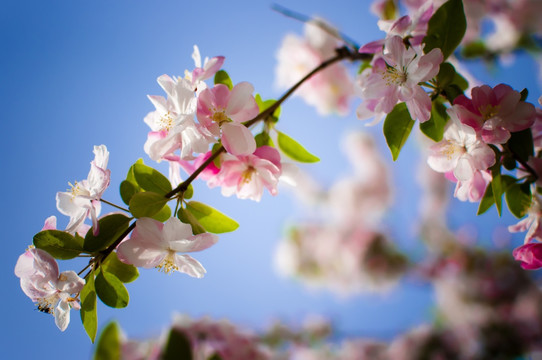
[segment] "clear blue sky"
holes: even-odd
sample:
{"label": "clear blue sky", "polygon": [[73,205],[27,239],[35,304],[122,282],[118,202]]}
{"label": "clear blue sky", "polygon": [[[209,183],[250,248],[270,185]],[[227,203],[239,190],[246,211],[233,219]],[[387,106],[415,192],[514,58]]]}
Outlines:
{"label": "clear blue sky", "polygon": [[[111,154],[112,185],[103,197],[120,204],[117,188],[130,166],[140,156],[150,163],[142,148],[148,129],[142,118],[153,108],[145,95],[163,93],[154,79],[161,74],[182,75],[186,68],[192,69],[192,45],[198,44],[203,56],[225,55],[225,67],[235,82],[250,81],[264,98],[278,97],[282,93],[273,86],[274,54],[287,32],[302,33],[302,24],[271,11],[269,1],[127,1],[50,1],[4,0],[0,5],[0,90],[3,161],[1,216],[4,246],[0,271],[3,294],[3,324],[0,336],[3,358],[32,359],[85,358],[91,354],[91,345],[79,320],[79,312],[72,312],[72,322],[64,334],[57,330],[52,317],[39,313],[21,290],[13,269],[18,256],[25,250],[48,216],[56,214],[61,228],[68,222],[55,209],[55,193],[66,190],[70,181],[86,178],[94,145],[106,144]],[[343,300],[324,292],[311,292],[293,281],[280,278],[273,271],[271,256],[287,222],[300,216],[289,195],[265,196],[260,203],[221,197],[218,190],[209,191],[204,184],[196,184],[196,199],[220,209],[240,222],[240,230],[222,237],[215,247],[196,256],[209,271],[202,281],[178,273],[168,276],[153,270],[143,270],[139,279],[128,287],[131,297],[128,308],[116,311],[101,305],[98,310],[100,327],[115,317],[130,336],[145,337],[156,335],[168,324],[174,312],[185,312],[195,316],[207,314],[217,318],[227,317],[245,326],[263,328],[277,317],[294,323],[309,314],[320,313],[331,317],[345,334],[387,337],[431,318],[431,294],[427,286],[410,281],[387,296],[361,296]],[[348,171],[337,147],[341,135],[350,130],[366,128],[352,115],[346,118],[321,118],[298,98],[284,105],[280,128],[321,156],[322,162],[311,167],[312,172],[326,185]],[[295,11],[324,17],[362,44],[383,36],[376,26],[376,18],[367,11],[368,2],[352,1],[298,1],[283,3]],[[519,59],[514,70],[496,72],[515,88],[530,87],[532,102],[538,97],[535,65]],[[410,143],[393,170],[400,190],[412,186],[409,157],[416,153]],[[413,221],[407,196],[399,196],[392,220],[398,229]],[[491,235],[495,219],[495,213],[475,220],[481,234]],[[451,217],[452,225],[456,226],[475,214],[475,207],[467,204],[458,206],[468,215]],[[394,230],[404,247],[415,248],[417,239]],[[492,79],[482,67],[476,67],[481,78]],[[368,130],[382,140],[378,126]],[[506,226],[514,221],[505,217],[502,221]],[[65,263],[60,268],[66,270],[73,264]]]}

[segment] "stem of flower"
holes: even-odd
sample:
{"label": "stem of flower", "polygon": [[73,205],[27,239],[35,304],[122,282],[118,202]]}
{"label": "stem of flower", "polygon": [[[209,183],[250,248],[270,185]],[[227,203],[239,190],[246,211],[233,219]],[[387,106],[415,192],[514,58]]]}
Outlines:
{"label": "stem of flower", "polygon": [[101,197],[100,201],[111,206],[123,211],[130,213],[130,210],[127,209],[112,203],[102,198]]}

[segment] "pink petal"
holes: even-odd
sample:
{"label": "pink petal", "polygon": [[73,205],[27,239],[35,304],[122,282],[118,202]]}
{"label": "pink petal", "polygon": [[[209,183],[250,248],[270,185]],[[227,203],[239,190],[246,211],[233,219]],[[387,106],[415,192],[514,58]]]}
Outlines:
{"label": "pink petal", "polygon": [[241,124],[231,123],[226,123],[222,125],[222,142],[224,146],[228,152],[234,155],[243,155],[252,154],[256,149],[256,143],[253,135],[248,128]]}

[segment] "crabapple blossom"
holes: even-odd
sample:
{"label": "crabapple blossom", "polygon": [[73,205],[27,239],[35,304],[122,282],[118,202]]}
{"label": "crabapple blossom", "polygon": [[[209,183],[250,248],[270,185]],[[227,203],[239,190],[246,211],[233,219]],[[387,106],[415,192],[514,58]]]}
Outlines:
{"label": "crabapple blossom", "polygon": [[[321,19],[315,19],[305,23],[305,33],[303,38],[290,34],[285,37],[277,54],[276,79],[277,86],[281,88],[289,88],[324,61],[329,59],[336,55],[334,50],[340,46],[337,32]],[[344,115],[349,112],[349,101],[354,93],[354,86],[346,68],[342,63],[336,63],[313,76],[300,86],[296,93],[310,105],[315,106],[318,112],[323,115],[334,113]]]}
{"label": "crabapple blossom", "polygon": [[249,82],[242,82],[235,85],[231,90],[225,85],[221,84],[217,84],[211,89],[206,89],[199,94],[197,105],[197,114],[199,122],[216,137],[221,135],[222,143],[228,152],[234,155],[243,155],[252,154],[256,148],[256,144],[253,136],[249,129],[241,123],[253,119],[259,112],[259,108],[253,96],[254,87]]}
{"label": "crabapple blossom", "polygon": [[202,278],[206,271],[200,263],[189,255],[185,254],[176,254],[204,250],[215,244],[219,240],[216,235],[208,233],[193,235],[191,226],[183,223],[177,218],[170,218],[165,223],[149,218],[141,218],[136,221],[136,226],[130,238],[123,241],[117,248],[117,253],[120,260],[138,267],[150,268],[155,267],[167,273],[177,271],[185,273],[193,277]]}
{"label": "crabapple blossom", "polygon": [[262,146],[256,149],[253,154],[236,156],[228,154],[222,155],[221,165],[220,170],[215,177],[209,179],[208,184],[211,187],[220,186],[222,195],[229,196],[236,194],[238,198],[259,201],[263,194],[264,186],[273,196],[278,193],[277,187],[281,171],[280,155],[276,149],[269,146]]}
{"label": "crabapple blossom", "polygon": [[447,173],[447,177],[451,179],[452,181],[457,182],[454,194],[455,197],[462,201],[477,202],[481,200],[489,183],[491,182],[492,176],[490,172],[486,170],[476,170],[471,178],[467,180],[462,181],[455,179],[452,172]]}
{"label": "crabapple blossom", "polygon": [[423,54],[421,47],[417,46],[406,47],[401,36],[393,36],[386,39],[382,56],[376,56],[371,67],[364,70],[358,78],[360,89],[360,95],[363,101],[356,111],[359,119],[364,120],[374,116],[376,121],[380,120],[384,115],[390,113],[398,102],[405,102],[411,117],[422,122],[429,121],[432,104],[429,96],[419,84],[429,80],[436,76],[439,70],[439,66],[443,59],[442,51],[436,47],[427,54]]}
{"label": "crabapple blossom", "polygon": [[531,242],[521,246],[517,248],[513,251],[513,255],[516,260],[521,261],[521,265],[523,269],[531,270],[538,269],[542,267],[542,243],[538,242]]}
{"label": "crabapple blossom", "polygon": [[194,94],[191,82],[182,78],[173,79],[167,75],[161,75],[157,81],[167,94],[167,99],[161,96],[147,96],[156,108],[144,118],[145,123],[152,129],[143,148],[152,160],[159,161],[173,155],[175,151],[180,149],[180,158],[185,159],[193,159],[193,152],[202,153],[207,151],[210,143],[214,141],[212,134],[203,126],[195,122],[195,117],[197,106],[197,99]]}
{"label": "crabapple blossom", "polygon": [[70,221],[66,228],[67,232],[74,233],[83,223],[88,216],[92,219],[93,227],[93,231],[95,235],[99,232],[97,218],[101,208],[100,199],[110,183],[110,170],[106,169],[109,157],[109,152],[105,145],[94,146],[95,159],[91,163],[91,168],[86,180],[70,184],[71,188],[68,192],[57,192],[56,199],[57,208],[61,213],[70,217]]}
{"label": "crabapple blossom", "polygon": [[521,94],[505,84],[499,84],[494,88],[484,85],[473,88],[471,92],[472,100],[463,95],[458,96],[454,101],[454,105],[461,106],[463,111],[456,111],[460,121],[474,129],[486,143],[499,144],[505,143],[510,137],[512,132],[517,132],[528,128],[533,125],[535,118],[535,109],[533,105],[520,100]]}
{"label": "crabapple blossom", "polygon": [[524,240],[524,244],[528,244],[534,239],[542,242],[542,225],[541,221],[542,213],[542,206],[539,199],[537,195],[534,195],[526,218],[520,220],[517,224],[509,226],[508,229],[511,232],[527,232]]}
{"label": "crabapple blossom", "polygon": [[20,278],[20,284],[23,291],[32,301],[37,303],[38,310],[54,315],[57,327],[62,331],[66,329],[70,321],[70,312],[71,308],[80,309],[79,301],[77,298],[85,283],[74,271],[67,271],[60,273],[56,262],[53,257],[43,250],[35,248],[32,245],[25,253],[20,256],[15,267],[15,275]]}
{"label": "crabapple blossom", "polygon": [[193,51],[192,58],[195,64],[195,68],[189,76],[191,83],[199,88],[200,84],[204,84],[203,81],[212,77],[222,66],[225,60],[224,56],[219,56],[209,59],[206,57],[202,65],[201,57],[199,49],[197,45],[194,45],[194,49]]}
{"label": "crabapple blossom", "polygon": [[458,106],[451,107],[447,111],[451,118],[444,132],[442,141],[431,146],[429,155],[427,161],[430,167],[436,171],[445,173],[451,171],[456,179],[460,181],[465,181],[469,180],[475,175],[476,171],[487,169],[495,163],[495,154],[491,148],[485,143],[478,139],[474,129],[460,122],[457,115]]}

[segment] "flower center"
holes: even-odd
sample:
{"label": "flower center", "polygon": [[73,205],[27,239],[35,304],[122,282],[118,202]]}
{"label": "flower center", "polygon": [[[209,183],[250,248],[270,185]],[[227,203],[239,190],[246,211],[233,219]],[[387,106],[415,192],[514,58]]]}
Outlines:
{"label": "flower center", "polygon": [[253,166],[249,165],[247,169],[243,172],[241,181],[243,185],[244,184],[248,184],[252,179],[253,174],[257,171],[256,170]]}
{"label": "flower center", "polygon": [[385,81],[387,86],[398,85],[403,85],[407,80],[407,72],[403,70],[403,71],[400,70],[394,67],[388,66],[386,70],[383,74],[382,76]]}
{"label": "flower center", "polygon": [[171,250],[168,250],[168,253],[161,263],[157,266],[156,267],[159,271],[163,271],[164,273],[169,274],[180,269],[178,267],[175,263],[175,251]]}
{"label": "flower center", "polygon": [[220,110],[213,108],[212,110],[213,114],[211,117],[212,120],[220,124],[223,122],[228,120],[228,116],[225,114],[225,110],[224,109]]}
{"label": "flower center", "polygon": [[160,126],[160,131],[169,131],[173,125],[173,117],[172,117],[170,112],[168,111],[166,114],[162,115],[158,122],[159,128]]}
{"label": "flower center", "polygon": [[74,184],[68,183],[70,187],[70,189],[68,189],[68,192],[70,192],[72,196],[72,198],[74,198],[78,196],[88,196],[90,195],[89,191],[82,186],[81,185],[79,182],[75,181],[74,180]]}
{"label": "flower center", "polygon": [[444,148],[443,153],[448,158],[446,159],[451,160],[455,157],[457,153],[462,154],[466,152],[466,150],[464,146],[460,146],[448,140],[447,142],[448,142],[447,146]]}
{"label": "flower center", "polygon": [[487,105],[485,108],[481,109],[480,110],[482,116],[484,120],[485,121],[486,121],[497,116],[499,114],[500,106]]}
{"label": "flower center", "polygon": [[54,305],[58,298],[55,294],[45,298],[40,298],[38,301],[37,307],[39,311],[50,314],[54,314]]}

